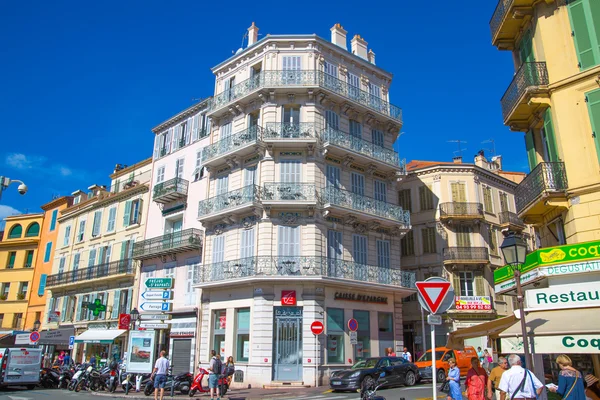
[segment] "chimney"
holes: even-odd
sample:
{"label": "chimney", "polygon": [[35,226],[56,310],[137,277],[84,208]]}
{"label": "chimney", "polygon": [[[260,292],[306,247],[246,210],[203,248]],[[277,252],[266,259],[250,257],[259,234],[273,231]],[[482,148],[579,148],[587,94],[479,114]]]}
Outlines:
{"label": "chimney", "polygon": [[341,25],[342,24],[336,23],[331,29],[331,42],[336,45],[346,50],[347,50],[347,39],[346,37],[347,33]]}
{"label": "chimney", "polygon": [[368,61],[374,65],[376,65],[375,60],[375,54],[371,48],[368,53]]}
{"label": "chimney", "polygon": [[253,21],[252,24],[250,28],[248,28],[248,47],[249,47],[258,41],[258,33],[259,29],[255,24]]}
{"label": "chimney", "polygon": [[453,157],[453,163],[458,164],[462,164],[462,156],[455,156],[457,157]]}
{"label": "chimney", "polygon": [[485,169],[488,169],[488,163],[485,157],[483,149],[482,151],[481,149],[475,157],[474,161],[476,166],[478,166]]}
{"label": "chimney", "polygon": [[359,34],[355,35],[351,41],[351,47],[352,53],[363,59],[368,60],[367,49],[367,43]]}

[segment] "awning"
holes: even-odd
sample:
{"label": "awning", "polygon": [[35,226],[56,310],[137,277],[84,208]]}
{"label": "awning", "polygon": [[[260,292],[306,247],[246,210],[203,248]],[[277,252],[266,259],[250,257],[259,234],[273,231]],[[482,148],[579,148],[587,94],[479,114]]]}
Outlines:
{"label": "awning", "polygon": [[510,315],[510,316],[483,323],[466,328],[463,328],[450,333],[447,342],[446,347],[457,350],[461,350],[464,349],[464,340],[467,339],[486,336],[496,336],[501,332],[514,325],[514,324],[520,320],[514,316],[516,315]]}
{"label": "awning", "polygon": [[90,329],[75,337],[75,343],[112,343],[119,336],[128,331],[127,330],[115,329],[104,330],[102,329]]}
{"label": "awning", "polygon": [[[581,334],[600,333],[600,324],[598,321],[598,315],[600,315],[600,308],[596,307],[591,308],[571,309],[549,310],[526,312],[526,326],[529,335],[554,335]],[[498,336],[503,337],[512,337],[521,336],[521,327],[520,323],[516,323],[501,332]]]}

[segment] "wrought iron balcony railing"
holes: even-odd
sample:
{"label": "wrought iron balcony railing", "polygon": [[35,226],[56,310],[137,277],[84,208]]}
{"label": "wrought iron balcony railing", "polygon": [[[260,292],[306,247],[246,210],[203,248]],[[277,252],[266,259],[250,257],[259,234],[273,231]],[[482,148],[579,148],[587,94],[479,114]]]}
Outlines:
{"label": "wrought iron balcony railing", "polygon": [[202,162],[204,163],[209,160],[250,144],[255,143],[259,140],[261,140],[262,132],[262,128],[258,126],[252,126],[242,131],[226,137],[204,148],[202,154]]}
{"label": "wrought iron balcony railing", "polygon": [[404,210],[399,206],[348,191],[333,187],[326,187],[320,191],[321,203],[325,204],[328,203],[332,205],[341,207],[373,215],[396,221],[408,228],[410,225],[410,212]]}
{"label": "wrought iron balcony railing", "polygon": [[168,233],[160,236],[134,243],[133,250],[133,259],[145,259],[150,258],[164,254],[169,254],[202,248],[203,234],[201,230],[192,228],[176,232]]}
{"label": "wrought iron balcony railing", "polygon": [[495,38],[501,25],[504,20],[514,1],[515,0],[499,0],[494,12],[490,21],[490,27],[492,39]]}
{"label": "wrought iron balcony railing", "polygon": [[391,268],[360,264],[350,261],[336,260],[323,257],[291,256],[258,256],[204,265],[195,271],[194,284],[228,281],[234,279],[258,277],[281,276],[328,277],[362,282],[377,283],[409,288],[415,288],[415,273]]}
{"label": "wrought iron balcony railing", "polygon": [[156,184],[153,189],[153,198],[155,201],[166,198],[175,198],[186,197],[188,193],[188,189],[189,183],[187,180],[180,178],[172,178],[172,179]]}
{"label": "wrought iron balcony railing", "polygon": [[60,285],[80,283],[81,282],[95,279],[104,278],[115,275],[129,274],[133,275],[135,273],[132,259],[124,259],[120,260],[93,266],[55,274],[48,276],[46,285],[48,288]]}
{"label": "wrought iron balcony railing", "polygon": [[330,128],[326,128],[322,133],[322,140],[329,143],[364,155],[394,166],[400,168],[400,162],[398,153],[393,150],[375,144],[366,140],[348,134],[339,130]]}
{"label": "wrought iron balcony railing", "polygon": [[275,123],[271,122],[266,124],[263,137],[265,140],[270,139],[309,139],[317,137],[317,133],[316,124],[311,122],[289,123]]}
{"label": "wrought iron balcony railing", "polygon": [[263,188],[261,197],[263,201],[316,201],[316,184],[296,183],[289,183],[281,182],[279,183],[265,183]]}
{"label": "wrought iron balcony railing", "polygon": [[454,202],[448,202],[439,204],[440,210],[440,217],[483,217],[483,207],[481,203]]}
{"label": "wrought iron balcony railing", "polygon": [[249,185],[242,188],[218,195],[208,199],[200,201],[198,215],[199,218],[208,215],[229,209],[246,204],[249,204],[260,201],[260,187],[256,185]]}
{"label": "wrought iron balcony railing", "polygon": [[564,192],[568,189],[568,185],[565,167],[563,162],[544,162],[538,164],[515,189],[515,199],[517,212],[520,213],[537,198],[547,192]]}
{"label": "wrought iron balcony railing", "polygon": [[501,99],[501,103],[504,121],[506,121],[515,108],[526,91],[530,89],[549,84],[549,78],[545,62],[525,62],[519,69],[514,76],[512,81]]}
{"label": "wrought iron balcony railing", "polygon": [[508,225],[519,226],[524,227],[525,226],[524,222],[520,219],[516,213],[509,211],[503,211],[499,213],[499,221],[501,225],[510,224]]}
{"label": "wrought iron balcony railing", "polygon": [[350,100],[376,111],[400,122],[402,121],[402,110],[398,107],[380,98],[347,83],[333,76],[326,74],[322,71],[308,70],[274,70],[270,71],[263,71],[258,74],[235,85],[231,88],[215,96],[211,101],[209,106],[211,111],[217,110],[228,104],[245,96],[254,91],[262,88],[294,86],[307,87],[315,86],[324,88]]}
{"label": "wrought iron balcony railing", "polygon": [[443,260],[452,262],[453,261],[463,261],[484,262],[488,262],[489,256],[488,249],[485,247],[449,247],[443,249]]}

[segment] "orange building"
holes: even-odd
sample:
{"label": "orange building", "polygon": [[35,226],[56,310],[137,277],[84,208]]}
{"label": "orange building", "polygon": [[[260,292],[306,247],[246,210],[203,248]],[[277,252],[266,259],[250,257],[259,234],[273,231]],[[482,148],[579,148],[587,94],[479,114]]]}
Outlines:
{"label": "orange building", "polygon": [[35,265],[32,283],[32,288],[29,292],[29,300],[25,326],[32,327],[35,321],[41,321],[41,329],[46,325],[47,321],[44,315],[47,300],[46,295],[46,279],[48,275],[52,273],[52,267],[55,249],[57,244],[59,227],[58,217],[61,211],[72,205],[72,197],[68,196],[63,196],[45,204],[41,207],[44,212],[44,217],[39,239],[38,256]]}

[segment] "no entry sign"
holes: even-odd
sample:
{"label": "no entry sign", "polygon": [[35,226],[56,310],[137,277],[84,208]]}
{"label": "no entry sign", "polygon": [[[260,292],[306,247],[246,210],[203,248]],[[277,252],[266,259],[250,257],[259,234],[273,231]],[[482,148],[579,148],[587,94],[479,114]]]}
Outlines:
{"label": "no entry sign", "polygon": [[324,326],[322,322],[318,321],[314,321],[311,325],[311,330],[314,335],[318,335],[322,334],[324,330]]}

